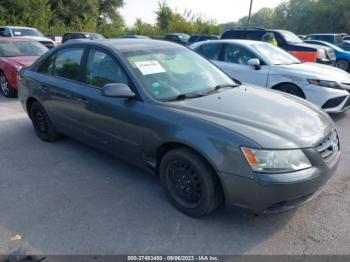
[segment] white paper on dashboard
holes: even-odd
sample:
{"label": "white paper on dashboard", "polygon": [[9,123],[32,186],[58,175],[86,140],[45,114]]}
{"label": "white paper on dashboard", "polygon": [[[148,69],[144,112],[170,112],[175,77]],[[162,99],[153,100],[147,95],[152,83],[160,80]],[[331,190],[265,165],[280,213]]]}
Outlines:
{"label": "white paper on dashboard", "polygon": [[161,73],[165,73],[166,71],[159,63],[158,61],[154,60],[150,61],[135,62],[135,64],[139,70],[140,70],[143,75],[148,75]]}

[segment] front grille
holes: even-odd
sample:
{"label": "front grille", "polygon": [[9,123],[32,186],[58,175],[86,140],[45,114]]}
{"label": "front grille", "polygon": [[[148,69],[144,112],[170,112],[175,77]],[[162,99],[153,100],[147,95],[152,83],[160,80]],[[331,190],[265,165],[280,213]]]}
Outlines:
{"label": "front grille", "polygon": [[338,106],[342,104],[347,97],[348,96],[340,96],[342,97],[338,97],[330,99],[321,107],[324,109],[326,109],[338,107]]}
{"label": "front grille", "polygon": [[332,130],[331,134],[326,137],[317,147],[317,150],[320,155],[328,166],[332,166],[336,160],[339,154],[340,150],[340,144],[338,135],[335,129],[333,130]]}
{"label": "front grille", "polygon": [[348,100],[343,107],[342,111],[343,110],[350,108],[350,98],[348,98]]}
{"label": "front grille", "polygon": [[44,45],[48,48],[50,49],[54,47],[54,44],[52,42],[46,41],[40,41],[40,43]]}

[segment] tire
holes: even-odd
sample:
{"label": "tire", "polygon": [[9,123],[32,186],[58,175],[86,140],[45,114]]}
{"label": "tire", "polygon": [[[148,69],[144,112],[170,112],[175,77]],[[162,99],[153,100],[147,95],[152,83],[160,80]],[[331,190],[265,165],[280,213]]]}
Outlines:
{"label": "tire", "polygon": [[301,98],[305,98],[305,96],[301,89],[298,87],[292,84],[283,84],[275,88],[274,89],[279,91],[293,95]]}
{"label": "tire", "polygon": [[35,131],[38,137],[42,140],[46,142],[52,142],[57,140],[61,138],[61,134],[56,131],[51,122],[48,115],[45,110],[39,102],[34,102],[31,107],[30,112],[30,114]]}
{"label": "tire", "polygon": [[348,61],[344,59],[340,59],[336,61],[335,64],[336,67],[345,71],[349,71],[350,65],[349,61]]}
{"label": "tire", "polygon": [[193,217],[200,217],[211,213],[220,206],[223,201],[223,195],[220,181],[212,167],[201,156],[189,149],[185,148],[178,148],[167,152],[162,159],[160,165],[160,179],[169,199],[177,209],[186,214]]}
{"label": "tire", "polygon": [[17,96],[17,91],[11,87],[11,86],[6,76],[3,72],[0,72],[0,88],[1,92],[4,96],[8,98],[12,98]]}

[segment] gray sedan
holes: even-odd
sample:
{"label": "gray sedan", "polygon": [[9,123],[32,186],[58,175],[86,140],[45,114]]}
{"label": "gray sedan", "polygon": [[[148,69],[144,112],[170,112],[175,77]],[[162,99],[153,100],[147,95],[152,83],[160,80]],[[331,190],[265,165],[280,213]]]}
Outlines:
{"label": "gray sedan", "polygon": [[304,203],[314,197],[335,171],[340,157],[340,145],[335,125],[326,113],[304,100],[279,92],[241,85],[205,59],[188,49],[170,42],[147,40],[103,40],[72,43],[55,48],[43,56],[32,66],[21,71],[19,90],[19,99],[32,121],[37,135],[44,141],[51,142],[61,138],[62,133],[146,168],[159,176],[169,198],[178,209],[191,216],[201,216],[211,213],[222,204],[244,207],[257,212],[272,212],[288,210]]}

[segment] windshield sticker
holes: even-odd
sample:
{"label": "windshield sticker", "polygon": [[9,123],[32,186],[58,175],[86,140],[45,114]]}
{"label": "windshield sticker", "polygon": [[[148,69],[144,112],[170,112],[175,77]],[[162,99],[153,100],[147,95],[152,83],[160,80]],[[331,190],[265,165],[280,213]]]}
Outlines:
{"label": "windshield sticker", "polygon": [[23,34],[20,32],[16,32],[15,30],[14,35],[17,36],[21,36]]}
{"label": "windshield sticker", "polygon": [[159,63],[158,61],[154,60],[151,61],[135,62],[135,64],[139,70],[140,70],[143,75],[148,75],[161,73],[165,73],[166,71]]}

